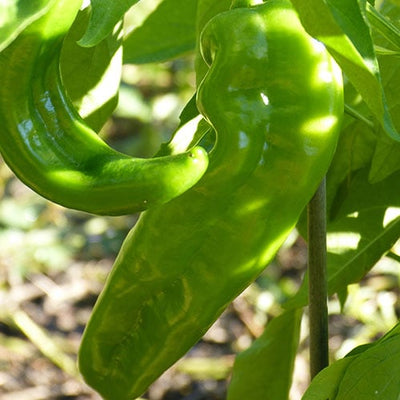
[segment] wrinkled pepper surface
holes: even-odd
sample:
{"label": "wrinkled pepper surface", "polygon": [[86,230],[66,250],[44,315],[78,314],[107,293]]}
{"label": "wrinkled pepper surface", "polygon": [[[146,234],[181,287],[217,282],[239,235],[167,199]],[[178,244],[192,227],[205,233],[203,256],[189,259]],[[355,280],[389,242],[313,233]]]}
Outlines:
{"label": "wrinkled pepper surface", "polygon": [[189,350],[196,343],[232,300],[254,280],[271,260],[295,225],[300,214],[315,191],[327,170],[335,150],[343,108],[343,100],[341,72],[322,44],[310,37],[304,30],[290,2],[286,0],[270,0],[263,4],[246,8],[236,8],[217,15],[206,25],[201,38],[202,53],[210,68],[198,89],[197,105],[200,111],[216,131],[217,139],[211,152],[208,171],[194,187],[168,203],[144,212],[124,243],[85,331],[79,355],[79,367],[86,381],[107,399],[132,399],[142,394],[155,379]]}
{"label": "wrinkled pepper surface", "polygon": [[57,0],[48,12],[26,28],[0,55],[0,151],[6,163],[23,182],[44,197],[64,206],[97,214],[115,215],[132,213],[166,202],[184,192],[199,180],[206,170],[208,163],[207,153],[200,147],[194,148],[185,153],[171,156],[146,159],[133,158],[113,150],[90,129],[79,116],[66,94],[61,78],[59,58],[63,40],[78,13],[82,0]]}

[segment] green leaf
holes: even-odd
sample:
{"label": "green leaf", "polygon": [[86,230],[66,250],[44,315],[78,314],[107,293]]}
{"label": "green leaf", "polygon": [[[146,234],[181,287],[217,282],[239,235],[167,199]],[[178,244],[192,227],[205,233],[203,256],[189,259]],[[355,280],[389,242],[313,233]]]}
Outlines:
{"label": "green leaf", "polygon": [[392,50],[378,45],[375,45],[375,51],[378,57],[379,56],[400,56],[400,51],[396,50]]}
{"label": "green leaf", "polygon": [[124,40],[124,62],[136,64],[155,62],[162,62],[181,55],[195,49],[196,39],[195,25],[198,0],[163,0],[159,5],[147,18],[142,25],[133,30]]}
{"label": "green leaf", "polygon": [[381,226],[383,217],[379,212],[371,210],[366,212],[359,213],[358,218],[347,217],[331,227],[337,232],[328,233],[329,246],[331,250],[328,256],[328,290],[330,295],[336,293],[345,288],[350,284],[359,282],[381,258],[385,254],[392,248],[400,236],[400,218],[397,218],[388,225],[384,227]]}
{"label": "green leaf", "polygon": [[377,182],[400,169],[400,143],[388,140],[387,141],[385,137],[381,137],[381,140],[378,141],[375,149],[374,156],[372,162],[370,174],[370,180],[372,183]]}
{"label": "green leaf", "polygon": [[379,338],[379,342],[382,342],[387,339],[395,335],[400,334],[400,323],[398,323],[388,332],[380,339]]}
{"label": "green leaf", "polygon": [[[378,141],[372,163],[370,174],[370,178],[372,182],[376,182],[384,178],[394,172],[400,170],[400,144],[392,140],[381,132],[380,132]],[[390,112],[393,117],[393,121],[396,127],[400,127],[400,99],[398,95],[400,88],[400,63],[398,57],[380,56],[378,59],[387,100]],[[400,43],[398,25],[398,21],[400,17],[400,9],[387,2],[383,3],[380,16],[387,18],[387,26],[392,26],[395,28],[389,41],[387,38],[377,37],[376,41],[380,46],[390,47],[395,40],[395,36]]]}
{"label": "green leaf", "polygon": [[[394,174],[379,183],[373,184],[368,183],[368,169],[365,168],[356,173],[349,183],[345,182],[346,188],[343,195],[339,192],[337,202],[341,204],[337,208],[336,220],[328,222],[327,234],[328,255],[327,259],[328,285],[328,291],[329,295],[342,291],[351,283],[359,282],[384,254],[390,251],[400,236],[400,173]],[[285,304],[285,308],[302,307],[308,303],[307,276],[298,293]]]}
{"label": "green leaf", "polygon": [[[370,128],[360,121],[352,121],[345,126],[342,130],[336,152],[333,160],[327,175],[327,207],[331,220],[338,211],[338,190],[343,191],[345,184],[354,172],[362,168],[369,168],[374,154],[374,149],[376,145],[376,137]],[[348,193],[347,188],[344,193]]]}
{"label": "green leaf", "polygon": [[[369,176],[371,183],[375,183],[400,169],[400,144],[390,138],[381,130],[377,133],[368,121],[364,122],[364,118],[369,118],[368,111],[364,105],[359,99],[352,86],[347,83],[345,86],[346,104],[363,117],[349,122],[350,118],[346,116],[344,124],[336,153],[327,176],[328,211],[340,184],[346,179],[351,178],[352,171],[369,166],[371,170]],[[398,94],[400,90],[399,57],[385,56],[378,56],[383,84],[389,109],[396,127],[400,127],[400,102]],[[400,9],[392,7],[388,1],[380,12],[385,15],[390,10],[389,16],[396,21],[400,16]],[[380,37],[375,40],[379,45],[384,47],[391,46],[387,39]]]}
{"label": "green leaf", "polygon": [[302,400],[367,400],[375,399],[382,400],[398,400],[400,391],[400,324],[398,324],[377,341],[359,346],[354,349],[342,359],[334,363],[320,372],[313,380],[302,398]]}
{"label": "green leaf", "polygon": [[[347,80],[344,87],[346,110],[338,143],[335,154],[327,174],[327,207],[329,220],[335,215],[337,204],[332,205],[337,193],[344,181],[348,180],[352,173],[362,168],[370,167],[373,158],[377,140],[374,124],[369,119],[368,109],[353,86]],[[304,225],[306,216],[302,216],[301,223]],[[303,235],[305,225],[300,228]]]}
{"label": "green leaf", "polygon": [[204,61],[200,52],[200,36],[203,29],[206,24],[211,18],[220,13],[229,9],[231,4],[231,0],[198,0],[197,16],[196,21],[196,56],[195,60],[196,80],[197,84],[199,84],[208,70],[208,66]]}
{"label": "green leaf", "polygon": [[372,399],[381,400],[398,400],[400,393],[400,335],[397,334],[372,346],[360,354],[348,367],[340,383],[338,393],[334,400],[368,400]]}
{"label": "green leaf", "polygon": [[94,46],[100,42],[113,32],[114,28],[124,16],[125,12],[129,10],[129,9],[140,0],[114,0],[110,1],[98,0],[91,0],[91,14],[88,27],[82,38],[78,41],[80,45],[86,47],[90,47]]}
{"label": "green leaf", "polygon": [[179,126],[168,143],[163,143],[160,148],[156,155],[157,156],[164,156],[174,154],[178,154],[183,152],[199,144],[207,150],[207,145],[206,147],[204,143],[200,143],[205,136],[212,130],[209,124],[199,115],[186,123]]}
{"label": "green leaf", "polygon": [[[368,26],[362,13],[357,0],[292,0],[292,4],[296,7],[305,28],[311,35],[325,44],[353,85],[361,95],[371,111],[380,122],[386,132],[393,140],[400,141],[400,136],[393,125],[384,94],[373,44]],[[359,0],[365,8],[365,1]]]}
{"label": "green leaf", "polygon": [[334,363],[330,366],[321,371],[313,380],[311,384],[303,396],[301,400],[334,400],[338,391],[338,387],[347,369],[354,359],[356,357],[347,357]]}
{"label": "green leaf", "polygon": [[292,380],[292,376],[300,332],[301,310],[287,312],[275,318],[268,323],[264,332],[252,345],[249,349],[238,355],[234,364],[232,380],[229,386],[227,400],[258,400],[262,399],[287,400]]}
{"label": "green leaf", "polygon": [[388,19],[383,15],[375,8],[368,3],[367,6],[367,15],[372,27],[375,29],[393,45],[394,45],[396,49],[400,49],[400,30]]}
{"label": "green leaf", "polygon": [[379,209],[385,211],[390,207],[400,207],[400,171],[391,175],[386,179],[373,184],[368,181],[368,168],[364,168],[356,172],[348,181],[343,184],[345,193],[342,199],[338,193],[336,202],[341,204],[337,211],[336,218],[343,217],[355,212],[374,211]]}
{"label": "green leaf", "polygon": [[161,144],[161,147],[155,156],[163,156],[181,153],[194,146],[199,144],[207,150],[211,150],[214,144],[215,140],[209,137],[212,130],[211,126],[199,114],[196,103],[196,95],[195,93],[185,106],[180,115],[180,124],[172,136],[169,142]]}
{"label": "green leaf", "polygon": [[199,112],[197,108],[196,99],[196,93],[195,93],[186,104],[179,117],[180,121],[180,125],[182,125],[199,115]]}
{"label": "green leaf", "polygon": [[89,10],[85,9],[79,13],[64,42],[61,57],[61,66],[63,81],[69,96],[80,114],[93,129],[99,130],[107,120],[117,104],[117,97],[120,80],[122,61],[121,36],[119,31],[114,32],[95,46],[88,48],[81,47],[76,42],[85,30],[89,17]]}
{"label": "green leaf", "polygon": [[23,30],[33,22],[43,15],[44,15],[54,2],[54,0],[32,0],[28,1],[14,0],[0,1],[0,51],[4,50],[18,35]]}

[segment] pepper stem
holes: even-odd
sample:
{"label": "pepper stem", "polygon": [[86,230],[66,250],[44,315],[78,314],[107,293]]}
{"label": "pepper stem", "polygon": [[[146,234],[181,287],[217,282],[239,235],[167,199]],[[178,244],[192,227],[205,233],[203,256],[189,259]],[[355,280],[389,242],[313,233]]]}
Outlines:
{"label": "pepper stem", "polygon": [[314,196],[308,204],[308,262],[309,284],[309,314],[310,336],[310,373],[312,378],[329,365],[328,330],[327,287],[326,260],[327,253],[326,244],[326,182],[324,178]]}

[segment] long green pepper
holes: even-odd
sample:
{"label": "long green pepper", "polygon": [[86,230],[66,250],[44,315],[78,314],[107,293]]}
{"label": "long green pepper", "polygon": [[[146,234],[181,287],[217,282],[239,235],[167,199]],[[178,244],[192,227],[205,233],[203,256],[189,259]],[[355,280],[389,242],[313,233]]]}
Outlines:
{"label": "long green pepper", "polygon": [[204,173],[208,164],[207,154],[200,146],[178,155],[146,159],[136,159],[113,150],[88,127],[77,113],[66,94],[61,78],[59,60],[63,40],[78,13],[82,0],[57,0],[46,14],[30,25],[0,54],[0,130],[0,151],[7,164],[23,182],[44,197],[64,206],[97,214],[115,215],[133,213],[168,201],[184,192],[196,183]]}
{"label": "long green pepper", "polygon": [[306,34],[289,0],[270,0],[263,4],[247,8],[236,8],[217,15],[206,25],[201,38],[201,49],[210,69],[198,88],[197,107],[217,132],[217,140],[211,154],[208,171],[193,188],[165,205],[145,211],[126,239],[85,331],[79,354],[79,367],[86,381],[106,399],[121,400],[132,399],[142,394],[152,382],[195,344],[231,301],[253,281],[271,260],[296,223],[301,212],[312,196],[327,170],[335,150],[343,109],[343,97],[341,72],[322,44]]}

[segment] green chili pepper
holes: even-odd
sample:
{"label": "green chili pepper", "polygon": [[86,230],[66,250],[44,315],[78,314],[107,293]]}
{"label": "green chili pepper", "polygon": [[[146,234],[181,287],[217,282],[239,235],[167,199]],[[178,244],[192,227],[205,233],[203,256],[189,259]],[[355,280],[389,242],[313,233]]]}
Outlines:
{"label": "green chili pepper", "polygon": [[205,27],[201,40],[203,55],[210,68],[198,89],[198,107],[217,133],[216,143],[210,154],[210,165],[205,175],[193,188],[167,204],[145,211],[126,239],[85,331],[79,354],[80,369],[86,381],[107,399],[121,400],[134,398],[142,394],[151,383],[195,344],[231,301],[255,279],[270,261],[295,225],[301,212],[312,196],[327,170],[335,150],[343,109],[343,97],[341,72],[322,44],[308,36],[288,0],[270,0],[264,4],[247,8],[237,8],[217,15]]}
{"label": "green chili pepper", "polygon": [[97,214],[117,215],[139,211],[166,202],[182,193],[195,184],[205,172],[208,164],[208,156],[202,148],[197,147],[178,155],[145,159],[136,159],[113,150],[90,129],[79,116],[66,95],[60,75],[59,57],[63,39],[72,24],[82,0],[60,0],[44,15],[22,32],[0,55],[0,120],[2,132],[0,136],[0,151],[7,164],[22,181],[42,196],[64,206]]}

